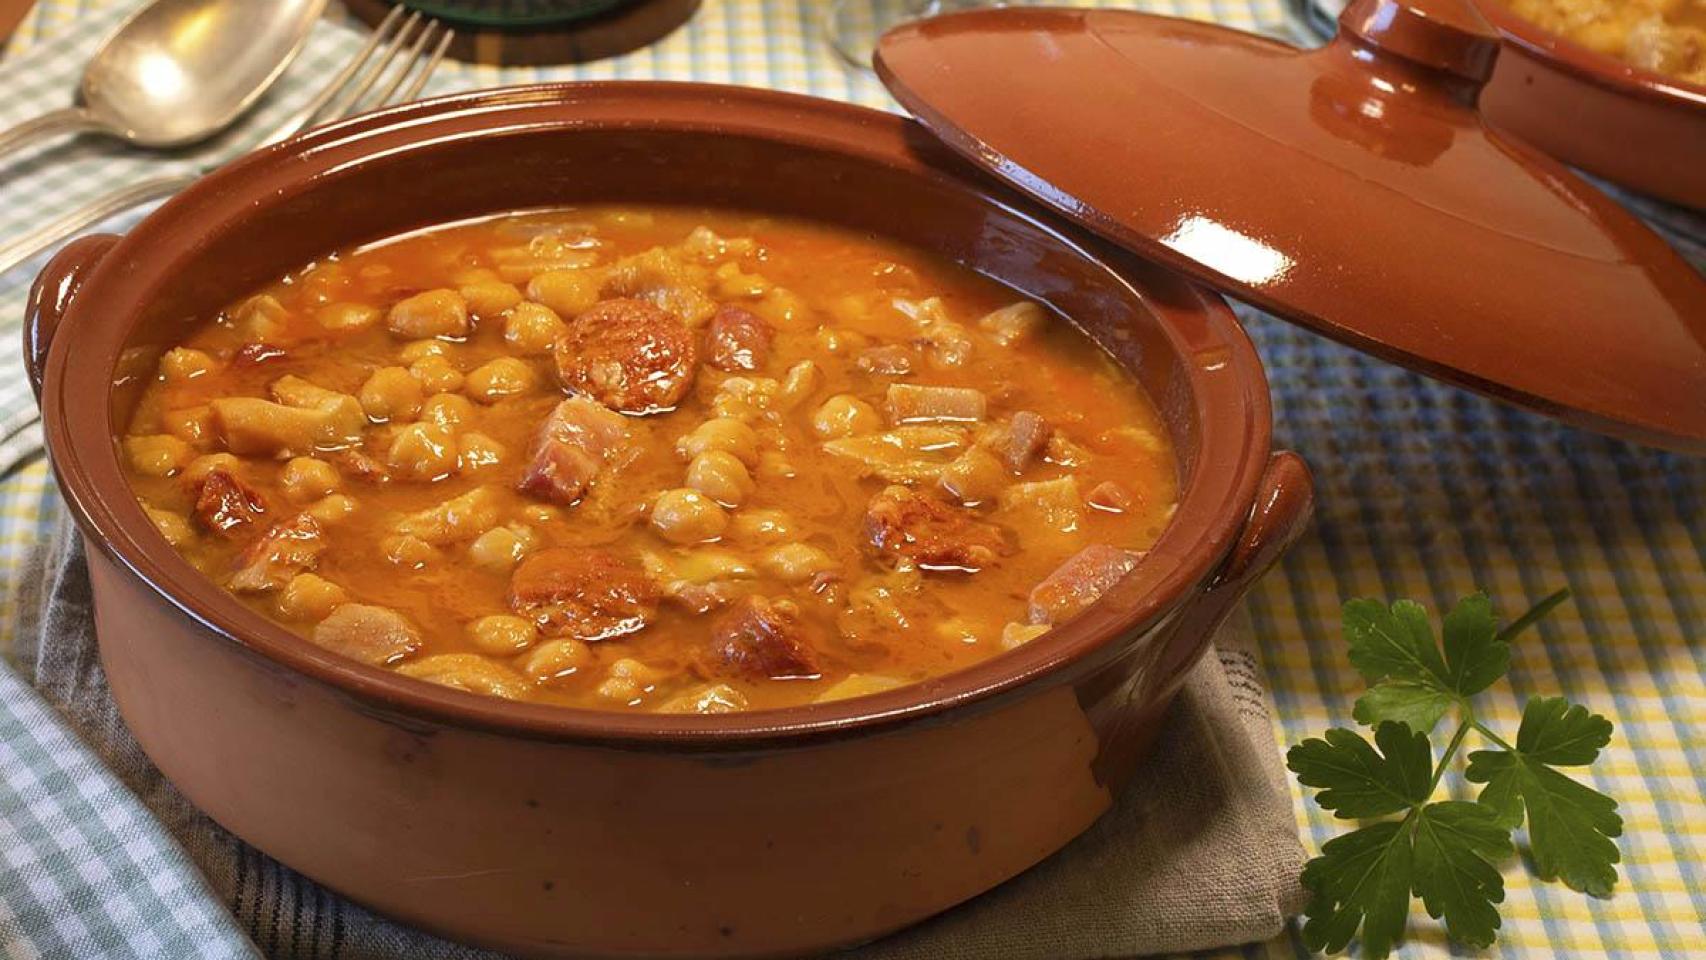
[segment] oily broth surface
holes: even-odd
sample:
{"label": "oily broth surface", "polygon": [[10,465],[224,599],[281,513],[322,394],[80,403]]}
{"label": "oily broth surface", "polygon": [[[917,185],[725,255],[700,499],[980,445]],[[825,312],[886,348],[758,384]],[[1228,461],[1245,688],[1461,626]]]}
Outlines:
{"label": "oily broth surface", "polygon": [[[144,391],[127,432],[132,438],[185,433],[185,416],[219,397],[265,397],[276,380],[292,374],[325,389],[355,395],[376,368],[396,365],[407,342],[388,331],[383,313],[406,296],[495,276],[526,290],[532,274],[553,266],[595,270],[659,247],[697,264],[710,299],[743,306],[776,328],[773,351],[762,370],[738,376],[780,378],[802,360],[817,365],[816,384],[795,407],[757,425],[765,453],[752,495],[729,513],[776,509],[792,519],[790,540],[818,548],[834,562],[836,582],[789,583],[761,574],[740,589],[794,602],[822,670],[816,678],[707,677],[693,666],[713,616],[665,600],[653,622],[635,634],[592,643],[584,661],[563,675],[540,679],[522,671],[528,654],[490,655],[471,641],[469,624],[484,616],[508,613],[509,573],[468,562],[465,542],[439,548],[426,558],[393,556],[398,519],[484,486],[498,489],[505,522],[524,523],[537,539],[533,547],[597,547],[637,566],[646,554],[675,564],[696,551],[715,549],[755,561],[767,546],[733,540],[683,547],[660,538],[645,519],[657,492],[682,487],[685,464],[676,441],[712,416],[717,387],[732,375],[701,365],[686,399],[674,411],[633,418],[641,451],[576,506],[546,509],[516,489],[541,423],[564,396],[549,355],[526,356],[536,384],[522,395],[475,405],[470,427],[495,440],[504,453],[496,466],[429,479],[372,483],[344,473],[338,487],[356,509],[325,529],[329,545],[313,571],[356,602],[393,609],[419,627],[423,647],[404,663],[442,654],[481,654],[522,681],[510,693],[539,702],[602,708],[673,709],[714,683],[732,690],[744,708],[778,707],[938,676],[998,654],[1016,641],[1004,628],[1025,621],[1029,591],[1067,558],[1093,543],[1143,550],[1160,534],[1176,498],[1176,464],[1155,411],[1138,386],[1070,324],[1056,317],[1007,346],[978,328],[977,319],[1014,301],[1011,291],[958,265],[891,241],[819,224],[719,209],[623,206],[526,213],[445,227],[334,255],[259,290],[282,307],[271,355],[255,361],[238,355],[254,338],[237,303],[184,341],[216,361],[202,376],[157,378]],[[1113,480],[1131,495],[1123,513],[1082,505],[1069,531],[991,499],[974,510],[1006,529],[1015,550],[973,574],[899,571],[871,554],[864,532],[865,505],[889,483],[826,451],[812,428],[813,413],[830,396],[852,393],[882,412],[885,390],[896,382],[976,388],[986,394],[990,421],[1032,410],[1053,426],[1058,441],[1013,484],[1073,478],[1080,494]],[[224,583],[243,548],[209,533],[194,520],[194,461],[179,455],[171,466],[132,464],[130,481],[145,506],[189,520],[179,551],[207,575]],[[969,360],[956,367],[923,360],[905,377],[866,372],[854,361],[860,349],[917,341],[919,322],[898,306],[933,298],[973,342]],[[452,364],[464,372],[518,352],[503,339],[504,317],[476,315],[471,333],[445,345]],[[273,503],[272,521],[298,508],[282,490],[283,458],[243,457],[241,477]],[[378,323],[350,331],[328,331],[316,317],[331,303],[368,304],[381,311]],[[277,593],[240,594],[250,607],[311,638],[315,622],[281,616]],[[689,237],[705,227],[721,238],[754,241],[719,253],[680,254]],[[382,460],[396,423],[369,426],[362,447]],[[884,597],[883,616],[848,616],[850,597]],[[224,450],[216,429],[188,439],[193,457]],[[636,683],[610,683],[619,660],[644,665]],[[877,684],[836,686],[851,677]]]}

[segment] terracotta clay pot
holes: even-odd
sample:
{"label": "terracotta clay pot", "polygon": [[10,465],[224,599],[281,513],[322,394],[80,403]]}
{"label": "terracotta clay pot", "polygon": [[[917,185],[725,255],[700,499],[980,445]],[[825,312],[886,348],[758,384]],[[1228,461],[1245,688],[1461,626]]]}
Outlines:
{"label": "terracotta clay pot", "polygon": [[[269,149],[210,176],[120,237],[89,237],[61,251],[39,278],[25,334],[54,468],[88,544],[101,654],[119,709],[152,760],[200,809],[270,856],[375,910],[459,940],[531,955],[687,956],[792,954],[874,938],[979,894],[1053,853],[1103,813],[1154,736],[1177,686],[1233,603],[1301,529],[1310,508],[1310,476],[1295,455],[1271,455],[1268,387],[1253,348],[1219,298],[1059,222],[974,171],[906,119],[794,95],[700,85],[610,83],[517,88],[442,99],[357,119]],[[826,220],[933,248],[1061,309],[1139,378],[1159,406],[1179,452],[1182,491],[1176,517],[1139,569],[1084,615],[1021,649],[959,673],[866,698],[774,711],[704,717],[609,713],[503,702],[422,683],[335,657],[248,610],[179,558],[151,527],[126,484],[114,448],[148,360],[234,296],[335,247],[467,217],[541,205],[616,201],[734,204]]]}
{"label": "terracotta clay pot", "polygon": [[1481,93],[1481,112],[1489,125],[1529,143],[1565,163],[1661,199],[1706,210],[1706,87],[1638,68],[1545,31],[1509,10],[1500,0],[1479,3],[1480,10],[1505,40],[1493,76]]}

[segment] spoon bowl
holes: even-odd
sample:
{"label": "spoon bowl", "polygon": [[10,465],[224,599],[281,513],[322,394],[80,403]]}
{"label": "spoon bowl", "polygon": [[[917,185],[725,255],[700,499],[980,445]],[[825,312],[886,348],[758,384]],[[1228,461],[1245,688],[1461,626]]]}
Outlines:
{"label": "spoon bowl", "polygon": [[268,90],[300,51],[327,4],[327,0],[153,0],[126,19],[99,48],[85,68],[75,105],[30,120],[0,134],[0,156],[55,133],[103,132],[142,148],[167,149],[197,143],[227,128]]}
{"label": "spoon bowl", "polygon": [[255,102],[284,71],[323,12],[327,0],[163,0],[145,6],[122,25],[87,65],[79,93],[80,106],[103,128],[139,146],[165,148],[193,143],[226,127]]}

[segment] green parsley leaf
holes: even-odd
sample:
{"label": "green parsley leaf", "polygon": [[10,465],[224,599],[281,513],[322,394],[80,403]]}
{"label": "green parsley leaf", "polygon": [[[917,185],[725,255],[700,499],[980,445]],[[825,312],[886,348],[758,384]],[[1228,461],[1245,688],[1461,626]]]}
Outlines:
{"label": "green parsley leaf", "polygon": [[1578,766],[1590,763],[1610,740],[1612,725],[1605,718],[1558,698],[1535,698],[1527,702],[1514,749],[1472,751],[1465,775],[1470,782],[1486,784],[1478,799],[1511,827],[1522,822],[1526,812],[1529,840],[1537,872],[1545,879],[1559,878],[1570,887],[1597,897],[1608,897],[1617,880],[1618,849],[1612,839],[1622,834],[1622,822],[1613,799],[1555,770],[1555,766]]}
{"label": "green parsley leaf", "polygon": [[1300,879],[1313,896],[1305,909],[1304,942],[1312,951],[1341,952],[1361,928],[1362,953],[1373,960],[1386,957],[1404,932],[1410,902],[1413,849],[1410,839],[1410,820],[1379,822],[1325,842],[1320,855],[1306,863]]}
{"label": "green parsley leaf", "polygon": [[1404,723],[1421,732],[1429,732],[1452,706],[1485,689],[1509,669],[1510,645],[1499,632],[1488,597],[1479,593],[1461,599],[1443,620],[1444,650],[1436,645],[1425,609],[1413,601],[1401,600],[1387,606],[1370,599],[1353,600],[1344,605],[1344,630],[1352,663],[1372,686],[1357,702],[1352,716],[1367,725],[1387,721]]}
{"label": "green parsley leaf", "polygon": [[1500,923],[1495,904],[1503,901],[1504,889],[1495,861],[1511,853],[1509,834],[1489,809],[1472,802],[1448,801],[1415,806],[1403,820],[1376,823],[1326,842],[1320,856],[1306,863],[1301,880],[1313,895],[1305,910],[1304,941],[1313,951],[1341,951],[1360,928],[1363,955],[1372,958],[1384,958],[1403,936],[1412,892],[1421,897],[1430,916],[1443,919],[1452,938],[1478,946],[1489,946]]}
{"label": "green parsley leaf", "polygon": [[1443,618],[1442,628],[1448,688],[1465,697],[1478,693],[1505,675],[1510,666],[1511,652],[1509,643],[1501,639],[1490,601],[1484,593],[1476,593],[1461,599]]}
{"label": "green parsley leaf", "polygon": [[1400,812],[1427,800],[1431,789],[1431,750],[1425,734],[1413,732],[1403,724],[1387,722],[1377,727],[1375,737],[1379,752],[1355,731],[1340,728],[1328,729],[1324,739],[1312,738],[1292,747],[1287,754],[1287,764],[1303,785],[1320,789],[1316,797],[1317,803],[1341,819],[1360,819]]}
{"label": "green parsley leaf", "polygon": [[1447,675],[1446,666],[1436,646],[1426,610],[1413,600],[1398,600],[1388,607],[1376,600],[1364,598],[1345,602],[1342,612],[1344,638],[1348,644],[1350,662],[1370,684],[1387,678],[1437,684]]}
{"label": "green parsley leaf", "polygon": [[1413,730],[1424,733],[1431,731],[1457,701],[1454,695],[1430,684],[1407,681],[1388,680],[1372,686],[1357,700],[1353,710],[1353,717],[1361,723],[1372,725],[1385,721],[1404,723]]}
{"label": "green parsley leaf", "polygon": [[1497,862],[1513,853],[1509,829],[1501,824],[1492,810],[1475,802],[1445,801],[1427,804],[1416,818],[1413,888],[1431,917],[1444,919],[1451,939],[1479,947],[1490,946],[1501,923],[1496,905],[1504,900],[1504,888]]}

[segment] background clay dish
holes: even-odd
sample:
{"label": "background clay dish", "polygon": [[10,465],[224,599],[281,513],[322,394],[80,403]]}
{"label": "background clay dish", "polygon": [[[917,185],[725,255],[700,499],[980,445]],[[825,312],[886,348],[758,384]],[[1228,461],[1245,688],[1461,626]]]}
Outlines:
{"label": "background clay dish", "polygon": [[1490,125],[1526,141],[1566,163],[1663,200],[1706,210],[1706,88],[1632,65],[1573,43],[1520,17],[1497,0],[1481,0],[1478,7],[1505,40],[1493,77],[1481,94],[1481,111]]}

